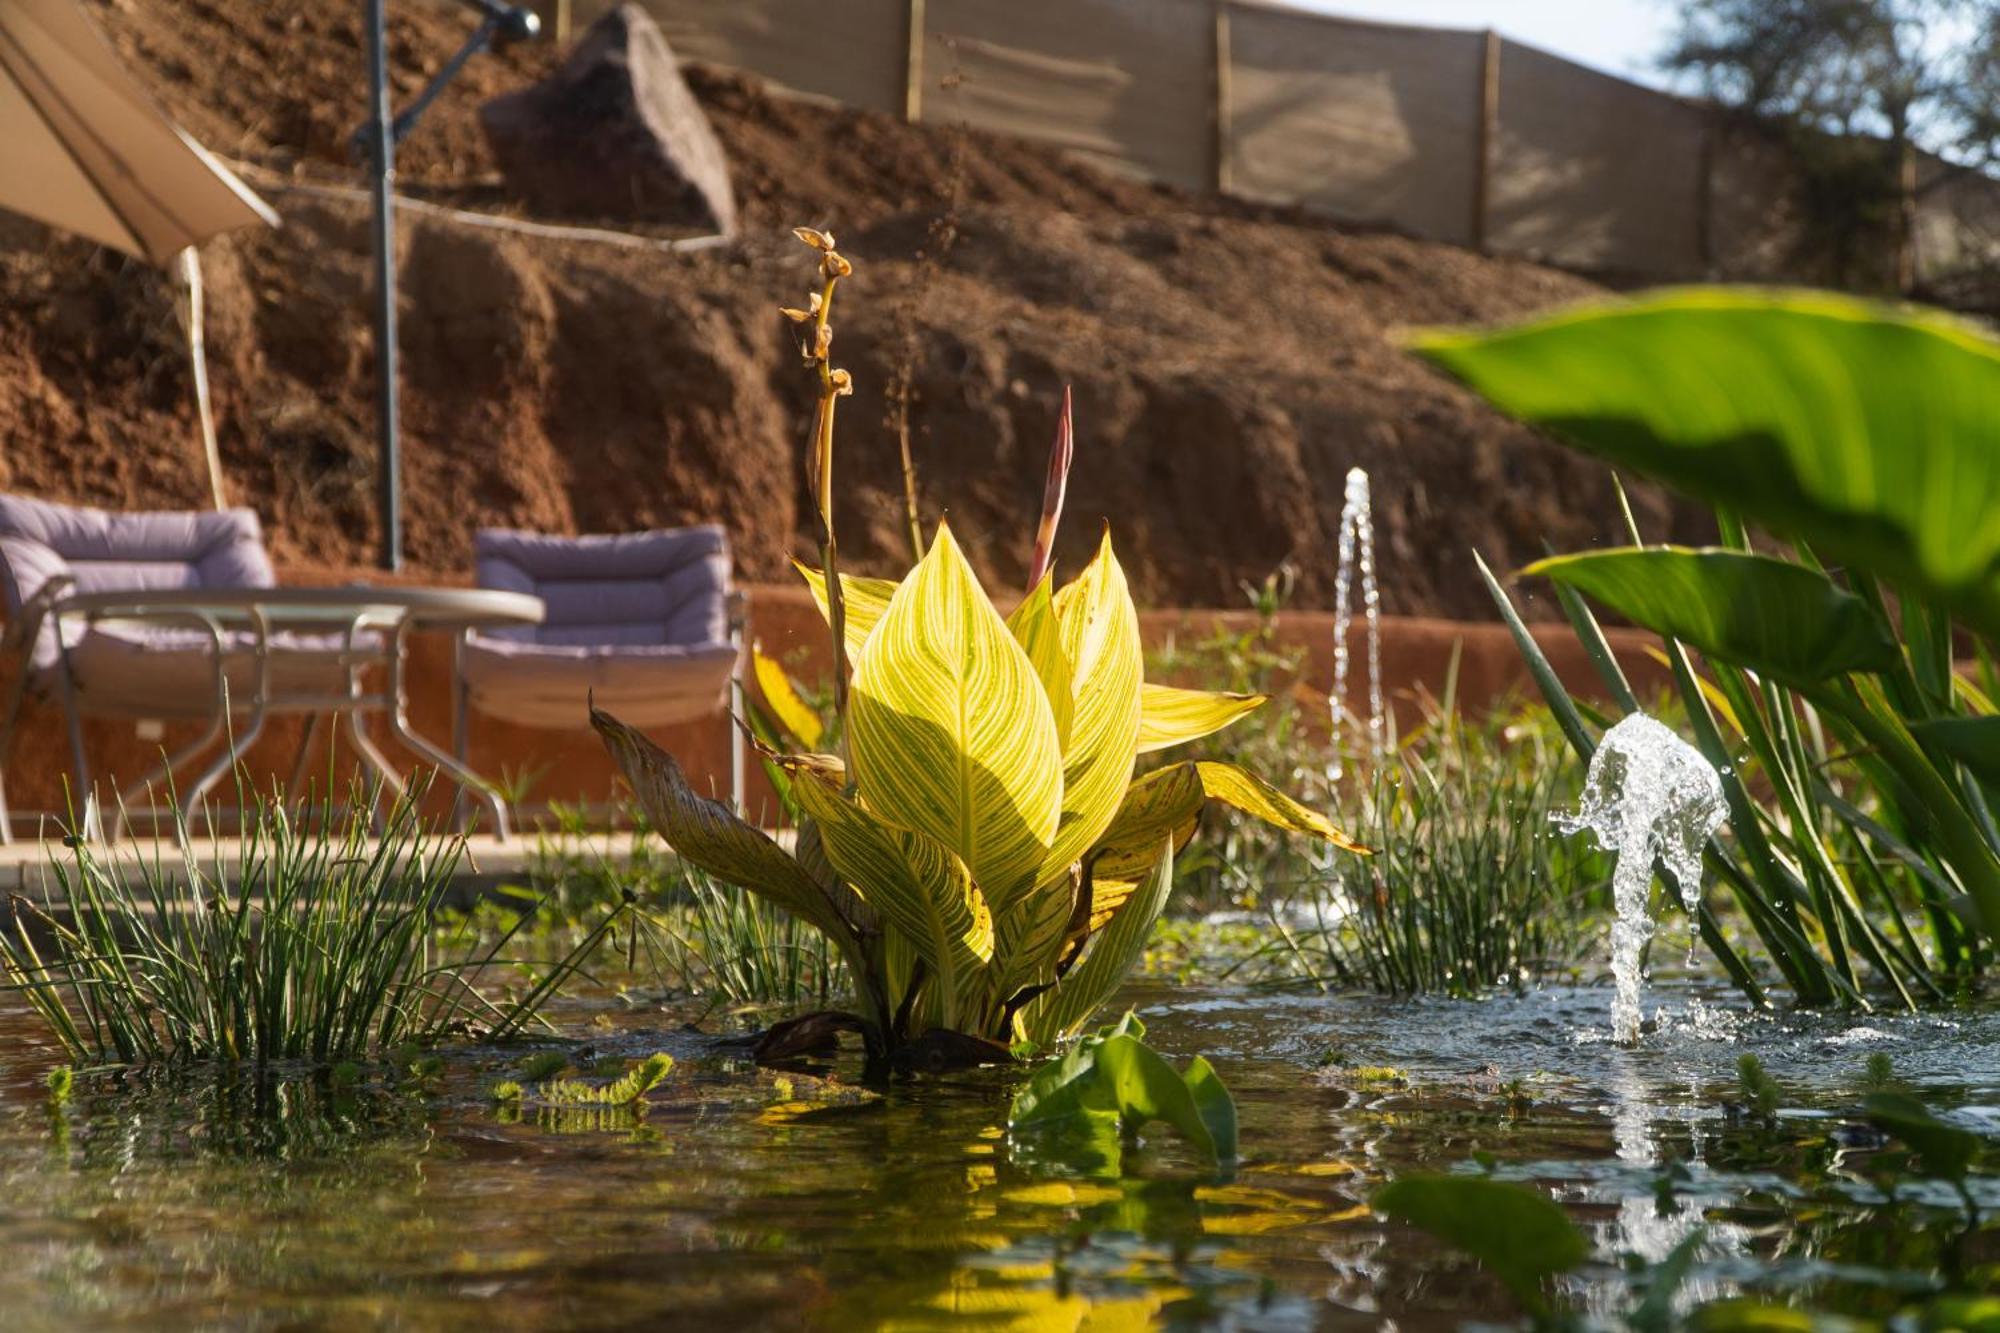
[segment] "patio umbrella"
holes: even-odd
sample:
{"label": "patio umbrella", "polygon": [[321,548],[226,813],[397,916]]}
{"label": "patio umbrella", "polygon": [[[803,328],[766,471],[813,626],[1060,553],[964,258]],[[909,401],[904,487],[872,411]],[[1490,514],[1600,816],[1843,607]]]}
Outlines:
{"label": "patio umbrella", "polygon": [[206,457],[217,508],[224,503],[209,400],[201,330],[201,281],[194,246],[218,233],[253,224],[277,225],[277,214],[161,112],[74,0],[0,0],[0,207],[159,264],[178,264],[187,301],[181,312],[189,343]]}

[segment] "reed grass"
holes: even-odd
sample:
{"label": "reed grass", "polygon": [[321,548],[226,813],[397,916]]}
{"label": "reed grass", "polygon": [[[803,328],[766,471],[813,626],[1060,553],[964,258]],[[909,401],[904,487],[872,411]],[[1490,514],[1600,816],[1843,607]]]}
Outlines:
{"label": "reed grass", "polygon": [[1384,756],[1370,758],[1365,736],[1341,736],[1341,778],[1334,777],[1334,741],[1324,731],[1327,701],[1300,681],[1304,653],[1279,641],[1275,629],[1288,581],[1280,576],[1245,590],[1258,622],[1185,644],[1171,643],[1155,659],[1161,674],[1204,688],[1269,694],[1270,703],[1211,742],[1221,757],[1273,776],[1378,852],[1364,861],[1324,856],[1222,810],[1207,816],[1201,847],[1179,864],[1173,909],[1183,916],[1219,913],[1258,924],[1262,940],[1247,952],[1231,946],[1212,971],[1223,978],[1418,993],[1473,994],[1492,986],[1518,985],[1569,970],[1590,952],[1608,904],[1609,858],[1586,844],[1557,836],[1549,816],[1575,803],[1582,779],[1555,716],[1546,707],[1497,705],[1475,718],[1458,708],[1455,662],[1440,697],[1407,694],[1398,703],[1413,714],[1407,731],[1386,718]]}
{"label": "reed grass", "polygon": [[[51,858],[49,887],[39,903],[17,895],[0,942],[0,973],[41,1017],[72,1059],[142,1063],[201,1060],[261,1063],[285,1059],[335,1061],[462,1036],[502,1039],[519,1033],[593,952],[627,909],[619,903],[558,962],[538,965],[518,995],[500,993],[525,964],[504,956],[524,921],[483,944],[464,929],[442,936],[436,927],[463,845],[426,829],[414,794],[394,804],[378,837],[363,801],[350,801],[339,819],[330,799],[294,814],[276,797],[249,800],[234,865],[161,849],[108,859],[86,840],[69,838],[69,856]],[[176,810],[175,825],[186,847],[186,815]]]}

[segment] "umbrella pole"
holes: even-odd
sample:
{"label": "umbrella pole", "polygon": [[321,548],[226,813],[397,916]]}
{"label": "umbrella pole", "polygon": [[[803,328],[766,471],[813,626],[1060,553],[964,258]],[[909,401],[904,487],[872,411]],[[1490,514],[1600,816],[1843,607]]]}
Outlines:
{"label": "umbrella pole", "polygon": [[401,562],[397,388],[396,271],[393,183],[394,140],[387,73],[385,22],[386,0],[366,0],[370,72],[370,118],[367,130],[374,203],[374,234],[377,268],[375,325],[380,443],[378,474],[381,527],[380,568],[393,572]]}
{"label": "umbrella pole", "polygon": [[214,507],[219,511],[228,507],[212,411],[205,353],[202,274],[197,250],[190,245],[180,252],[179,263],[185,301],[177,306],[187,340],[205,459]]}

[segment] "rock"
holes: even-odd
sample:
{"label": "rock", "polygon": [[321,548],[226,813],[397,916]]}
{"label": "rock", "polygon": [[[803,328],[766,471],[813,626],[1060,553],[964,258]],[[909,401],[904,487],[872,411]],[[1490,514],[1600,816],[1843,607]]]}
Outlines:
{"label": "rock", "polygon": [[480,121],[507,183],[521,198],[547,211],[566,215],[650,221],[729,233],[735,230],[735,206],[725,155],[705,115],[681,77],[673,53],[652,19],[635,4],[626,3],[608,12],[588,29],[559,69],[534,86],[490,100],[480,110]]}

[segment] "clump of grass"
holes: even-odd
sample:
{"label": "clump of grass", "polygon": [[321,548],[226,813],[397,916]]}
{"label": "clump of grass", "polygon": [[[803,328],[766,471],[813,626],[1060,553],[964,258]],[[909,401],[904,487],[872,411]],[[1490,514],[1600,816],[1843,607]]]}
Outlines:
{"label": "clump of grass", "polygon": [[379,838],[370,827],[364,802],[350,802],[342,823],[329,800],[295,819],[277,799],[249,802],[235,865],[205,863],[186,850],[172,862],[162,851],[108,864],[86,840],[72,840],[70,859],[53,862],[54,887],[40,904],[16,896],[9,929],[0,931],[0,974],[28,1000],[72,1058],[140,1063],[176,1060],[267,1061],[298,1058],[329,1062],[429,1045],[451,1036],[507,1037],[519,1032],[594,949],[624,909],[617,908],[520,996],[504,1002],[490,998],[482,984],[516,965],[502,956],[512,931],[483,946],[464,938],[439,939],[435,926],[463,844],[431,835],[422,822],[414,794],[396,803]]}
{"label": "clump of grass", "polygon": [[[718,882],[680,862],[657,838],[635,837],[628,853],[607,856],[579,810],[551,803],[554,824],[540,833],[529,861],[527,885],[504,891],[520,904],[482,903],[462,919],[488,936],[525,929],[545,941],[550,934],[580,939],[601,914],[624,902],[633,905],[617,941],[628,972],[651,977],[664,989],[728,1004],[823,1005],[849,990],[845,967],[824,936],[766,900]],[[630,807],[623,814],[642,835],[649,828],[642,812]]]}
{"label": "clump of grass", "polygon": [[1154,660],[1159,675],[1209,689],[1267,694],[1271,702],[1214,740],[1219,757],[1268,775],[1378,852],[1363,862],[1331,857],[1221,810],[1204,823],[1204,844],[1177,866],[1176,903],[1186,912],[1228,911],[1257,924],[1262,938],[1250,949],[1221,949],[1236,956],[1215,970],[1245,979],[1366,988],[1389,993],[1471,994],[1561,974],[1588,953],[1601,912],[1611,863],[1601,851],[1554,834],[1549,815],[1575,802],[1579,778],[1553,716],[1543,707],[1498,707],[1476,719],[1457,707],[1454,664],[1441,698],[1418,697],[1416,726],[1400,734],[1389,719],[1389,753],[1373,767],[1348,763],[1346,780],[1333,780],[1324,696],[1302,684],[1303,653],[1278,637],[1275,618],[1285,603],[1287,582],[1281,574],[1248,591],[1257,623],[1168,648]]}
{"label": "clump of grass", "polygon": [[66,1104],[71,1098],[74,1087],[74,1071],[71,1066],[63,1065],[51,1070],[45,1080],[50,1106],[57,1107]]}

